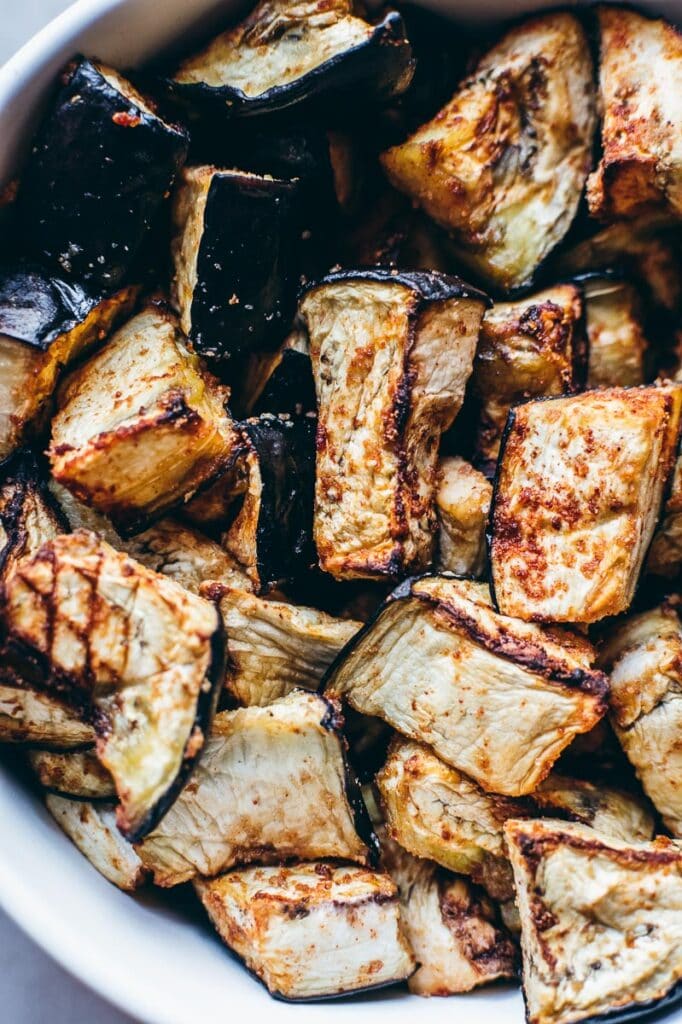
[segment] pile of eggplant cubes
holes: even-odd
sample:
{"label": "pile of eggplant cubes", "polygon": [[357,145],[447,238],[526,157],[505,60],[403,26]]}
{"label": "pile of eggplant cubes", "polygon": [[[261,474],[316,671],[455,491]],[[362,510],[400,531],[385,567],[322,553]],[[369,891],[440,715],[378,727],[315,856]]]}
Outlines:
{"label": "pile of eggplant cubes", "polygon": [[4,189],[0,313],[0,739],[28,764],[51,815],[98,871],[121,889],[189,884],[225,942],[278,998],[315,999],[405,982],[412,994],[447,996],[520,975],[530,1024],[553,1024],[658,1011],[682,994],[682,456],[678,456],[682,419],[682,36],[672,25],[617,6],[544,14],[473,33],[416,8],[369,17],[345,0],[262,0],[250,14],[185,59],[124,75],[93,58],[77,56],[63,69],[20,176]]}

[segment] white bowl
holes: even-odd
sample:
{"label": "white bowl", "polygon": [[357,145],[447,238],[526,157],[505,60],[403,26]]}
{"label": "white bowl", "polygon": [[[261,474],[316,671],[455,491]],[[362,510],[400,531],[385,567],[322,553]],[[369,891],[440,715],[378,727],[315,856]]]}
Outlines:
{"label": "white bowl", "polygon": [[[518,988],[503,985],[453,999],[420,1000],[396,989],[325,1004],[291,1005],[273,1001],[264,990],[230,955],[184,893],[131,897],[120,892],[98,875],[57,827],[16,768],[12,753],[3,755],[0,770],[0,904],[29,935],[67,969],[119,1007],[150,1024],[186,1024],[190,1021],[218,1023],[240,1019],[257,1020],[260,1011],[274,1022],[312,1023],[323,1018],[336,1024],[364,1021],[412,1024],[417,1013],[421,1024],[458,1020],[480,1024],[522,1024],[523,1004]],[[10,179],[29,140],[40,102],[62,64],[79,50],[125,68],[138,64],[178,40],[186,40],[197,25],[239,6],[239,0],[80,0],[30,41],[0,71],[0,186]],[[431,7],[463,16],[494,16],[553,6],[552,0],[501,0],[483,5],[477,0],[428,0]],[[682,20],[682,0],[642,5]],[[667,1019],[682,1023],[682,1010]],[[50,1008],[41,1006],[39,1013],[48,1018]]]}

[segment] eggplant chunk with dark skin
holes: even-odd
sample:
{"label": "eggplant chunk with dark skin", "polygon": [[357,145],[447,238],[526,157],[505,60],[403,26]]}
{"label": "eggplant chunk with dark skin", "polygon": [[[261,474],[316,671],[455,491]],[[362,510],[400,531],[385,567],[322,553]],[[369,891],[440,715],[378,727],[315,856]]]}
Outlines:
{"label": "eggplant chunk with dark skin", "polygon": [[228,668],[226,678],[227,691],[241,704],[264,706],[298,688],[316,690],[327,667],[361,627],[361,622],[336,618],[316,609],[292,605],[281,601],[265,600],[240,589],[222,588],[219,606],[228,637]]}
{"label": "eggplant chunk with dark skin", "polygon": [[220,616],[213,604],[190,593],[174,581],[149,570],[84,530],[45,543],[34,556],[19,560],[4,583],[0,613],[4,634],[4,655],[37,676],[43,689],[68,699],[75,708],[88,708],[97,732],[97,755],[114,779],[119,800],[118,823],[124,835],[132,841],[150,832],[176,797],[203,746],[224,679],[224,644]]}
{"label": "eggplant chunk with dark skin", "polygon": [[85,800],[106,799],[113,800],[116,796],[116,788],[112,777],[99,760],[93,748],[82,750],[65,752],[45,750],[33,750],[27,752],[27,759],[41,786],[45,789],[64,795]]}
{"label": "eggplant chunk with dark skin", "polygon": [[508,822],[505,829],[513,866],[522,933],[523,983],[528,1024],[571,1024],[583,1020],[627,1020],[668,1006],[682,977],[682,848],[663,836],[650,843],[623,843],[583,825],[549,820]]}
{"label": "eggplant chunk with dark skin", "polygon": [[551,13],[516,25],[484,57],[444,108],[407,140],[382,154],[382,164],[391,184],[412,198],[433,220],[452,234],[452,246],[458,259],[503,293],[530,284],[539,265],[567,233],[575,214],[590,165],[595,116],[594,90],[589,44],[577,18],[568,13]]}
{"label": "eggplant chunk with dark skin", "polygon": [[259,418],[242,421],[239,427],[247,448],[245,463],[247,487],[241,506],[229,529],[223,536],[223,545],[248,577],[256,593],[261,594],[270,590],[278,583],[295,580],[314,563],[315,553],[312,541],[316,419],[308,416],[287,418],[264,415]]}
{"label": "eggplant chunk with dark skin", "polygon": [[9,575],[17,561],[25,556],[34,554],[44,542],[69,531],[69,525],[47,487],[46,472],[31,452],[18,454],[13,461],[5,467],[4,478],[0,484],[0,581]]}
{"label": "eggplant chunk with dark skin", "polygon": [[589,731],[606,712],[607,677],[591,667],[595,654],[589,642],[561,630],[549,631],[494,612],[486,585],[449,576],[432,575],[406,581],[393,592],[373,621],[360,631],[331,667],[325,678],[326,692],[344,697],[358,712],[381,717],[406,737],[428,744],[448,764],[471,777],[488,791],[518,797],[533,791],[574,736]]}
{"label": "eggplant chunk with dark skin", "polygon": [[57,272],[108,290],[117,286],[126,276],[187,154],[188,136],[182,128],[164,121],[134,86],[111,67],[80,57],[65,68],[58,92],[38,134],[24,170],[19,197],[19,226],[25,249],[33,258],[57,268]]}
{"label": "eggplant chunk with dark skin", "polygon": [[682,117],[677,100],[682,84],[682,33],[668,21],[652,19],[635,11],[602,4],[598,9],[600,36],[600,62],[599,89],[603,116],[601,134],[602,153],[599,165],[588,180],[587,197],[591,214],[604,220],[633,217],[663,210],[673,220],[682,218],[682,151],[678,142],[682,131]]}
{"label": "eggplant chunk with dark skin", "polygon": [[414,67],[411,50],[400,15],[391,10],[375,25],[354,14],[352,0],[260,0],[244,20],[211,41],[205,49],[183,61],[168,83],[174,96],[195,108],[207,107],[217,113],[245,116],[280,110],[325,93],[353,93],[366,102],[368,98],[386,100],[405,91],[411,82]]}
{"label": "eggplant chunk with dark skin", "polygon": [[610,675],[610,719],[623,750],[636,771],[644,789],[673,835],[682,838],[682,751],[679,739],[682,722],[682,628],[677,607],[673,602],[665,602],[656,608],[630,617],[617,626],[603,648],[601,662]]}
{"label": "eggplant chunk with dark skin", "polygon": [[581,289],[575,285],[565,283],[512,303],[496,303],[484,316],[474,364],[473,384],[480,403],[480,414],[476,443],[476,464],[489,478],[494,474],[502,436],[510,407],[528,399],[566,394],[578,390],[584,385],[586,374],[586,344]]}
{"label": "eggplant chunk with dark skin", "polygon": [[489,300],[456,277],[423,272],[397,272],[379,269],[335,272],[307,290],[298,309],[309,336],[318,403],[318,419],[314,534],[321,569],[338,579],[395,577],[427,568],[433,558],[437,529],[435,504],[438,450],[441,434],[452,424],[462,404],[483,313]]}
{"label": "eggplant chunk with dark skin", "polygon": [[143,862],[153,871],[156,884],[166,887],[179,884],[198,876],[212,877],[238,864],[332,857],[367,864],[374,860],[377,843],[356,782],[347,763],[338,705],[316,694],[298,691],[265,707],[250,707],[217,714],[204,752],[191,781],[159,825],[138,847]]}
{"label": "eggplant chunk with dark skin", "polygon": [[528,402],[511,411],[501,452],[490,518],[490,551],[495,601],[501,612],[527,620],[588,624],[625,611],[631,603],[645,556],[653,535],[678,442],[682,389],[680,385],[638,388],[611,388],[553,400]]}
{"label": "eggplant chunk with dark skin", "polygon": [[67,798],[54,794],[47,794],[46,807],[59,826],[97,871],[109,881],[124,891],[132,892],[145,883],[148,874],[134,848],[118,831],[115,806]]}
{"label": "eggplant chunk with dark skin", "polygon": [[255,352],[249,359],[242,387],[242,399],[247,416],[259,416],[266,413],[277,415],[299,415],[316,412],[317,407],[314,380],[306,335],[301,331],[295,328],[276,352]]}
{"label": "eggplant chunk with dark skin", "polygon": [[254,867],[233,870],[212,881],[196,880],[195,885],[198,895],[222,939],[265,984],[272,994],[288,1000],[306,1000],[348,994],[404,981],[414,970],[416,964],[404,931],[397,888],[388,874],[359,867],[317,861],[286,866]]}
{"label": "eggplant chunk with dark skin", "polygon": [[183,329],[200,354],[216,366],[223,366],[239,354],[279,344],[287,331],[295,308],[299,263],[298,248],[300,231],[296,182],[234,170],[222,170],[208,165],[183,170],[173,199],[173,299]]}
{"label": "eggplant chunk with dark skin", "polygon": [[62,369],[108,335],[115,324],[131,310],[137,294],[136,287],[124,287],[109,297],[101,297],[87,291],[80,285],[55,278],[36,266],[3,266],[0,270],[0,463],[12,454],[30,431],[39,432],[45,418]]}
{"label": "eggplant chunk with dark skin", "polygon": [[189,349],[171,313],[150,305],[118,330],[105,348],[68,376],[59,392],[59,407],[52,423],[52,438],[49,452],[53,476],[77,497],[110,517],[119,532],[127,535],[143,530],[147,525],[209,483],[239,457],[243,445],[225,405],[229,392],[203,369],[196,355]]}
{"label": "eggplant chunk with dark skin", "polygon": [[407,936],[418,964],[418,970],[408,978],[408,988],[414,994],[424,996],[446,996],[467,992],[501,978],[515,978],[518,972],[518,955],[515,943],[502,925],[493,903],[467,879],[450,873],[430,862],[412,856],[389,839],[382,838],[382,863],[397,885],[401,900],[402,914]]}
{"label": "eggplant chunk with dark skin", "polygon": [[492,486],[484,475],[460,457],[450,456],[439,459],[439,482],[436,494],[436,510],[438,521],[438,539],[436,565],[439,570],[452,572],[458,575],[480,577],[484,574],[487,560],[485,535],[489,508],[492,496]]}
{"label": "eggplant chunk with dark skin", "polygon": [[620,386],[637,386],[645,383],[646,363],[648,344],[643,327],[641,305],[636,288],[628,281],[597,273],[586,277],[581,281],[585,302],[585,312],[589,354],[587,383],[589,388]]}

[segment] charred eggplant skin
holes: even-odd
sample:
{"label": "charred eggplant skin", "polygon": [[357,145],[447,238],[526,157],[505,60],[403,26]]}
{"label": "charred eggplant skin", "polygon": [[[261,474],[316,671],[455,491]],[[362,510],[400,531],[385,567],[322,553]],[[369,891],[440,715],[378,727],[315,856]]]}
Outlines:
{"label": "charred eggplant skin", "polygon": [[295,307],[298,259],[298,220],[297,185],[290,181],[217,171],[212,180],[206,202],[203,233],[197,258],[197,283],[192,300],[190,336],[200,354],[214,363],[224,362],[243,352],[277,345],[286,333]]}
{"label": "charred eggplant skin", "polygon": [[482,302],[489,309],[492,305],[492,301],[487,294],[454,275],[448,275],[426,270],[397,270],[386,267],[374,267],[349,270],[345,269],[331,272],[318,281],[307,284],[301,291],[301,296],[320,286],[355,281],[364,281],[380,283],[394,283],[407,287],[417,294],[422,301],[427,302],[445,301],[458,298],[467,299],[475,299]]}
{"label": "charred eggplant skin", "polygon": [[286,420],[265,414],[257,420],[246,421],[239,425],[257,454],[262,486],[256,544],[257,568],[261,586],[266,587],[283,579],[295,579],[313,563],[315,555],[312,537],[316,418],[304,416]]}
{"label": "charred eggplant skin", "polygon": [[404,22],[400,14],[391,10],[376,26],[368,39],[346,52],[334,56],[291,82],[275,86],[257,95],[249,96],[241,90],[232,86],[212,87],[203,82],[185,83],[169,78],[163,81],[173,97],[191,110],[208,109],[225,116],[244,117],[284,110],[305,101],[309,102],[325,94],[355,94],[364,97],[369,93],[378,98],[387,98],[405,89],[411,80],[414,66],[411,47],[405,36]]}
{"label": "charred eggplant skin", "polygon": [[110,83],[92,61],[80,56],[63,72],[61,88],[40,130],[28,160],[19,196],[19,229],[28,255],[57,268],[64,274],[108,290],[118,285],[125,277],[135,255],[186,156],[189,138],[182,128],[168,124],[127,97]]}
{"label": "charred eggplant skin", "polygon": [[682,983],[678,983],[673,989],[660,999],[638,1004],[608,1013],[583,1019],[580,1024],[630,1024],[635,1021],[659,1020],[682,1004]]}
{"label": "charred eggplant skin", "polygon": [[0,333],[41,351],[47,351],[54,340],[73,329],[85,320],[100,300],[100,296],[79,283],[66,281],[52,276],[36,264],[26,263],[13,266],[0,265]]}
{"label": "charred eggplant skin", "polygon": [[276,415],[283,414],[293,415],[316,411],[316,403],[315,386],[310,357],[305,353],[291,349],[283,352],[280,361],[267,381],[253,409],[253,415],[258,416],[268,413]]}

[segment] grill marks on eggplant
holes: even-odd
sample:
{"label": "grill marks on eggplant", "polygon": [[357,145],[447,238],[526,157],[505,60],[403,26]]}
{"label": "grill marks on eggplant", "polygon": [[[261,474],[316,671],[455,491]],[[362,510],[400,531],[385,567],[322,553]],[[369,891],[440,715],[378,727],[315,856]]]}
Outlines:
{"label": "grill marks on eggplant", "polygon": [[588,642],[559,630],[548,631],[494,612],[485,585],[446,576],[426,576],[402,583],[331,667],[325,679],[328,692],[344,696],[358,712],[382,717],[405,736],[427,744],[447,763],[470,776],[486,790],[512,796],[528,794],[542,780],[573,737],[592,728],[606,711],[607,679],[591,667],[595,654]]}
{"label": "grill marks on eggplant", "polygon": [[26,265],[0,267],[0,463],[12,454],[27,436],[40,430],[44,423],[62,369],[107,336],[116,323],[131,310],[138,291],[134,286],[124,287],[108,297],[103,297],[76,284],[52,276],[37,266]]}
{"label": "grill marks on eggplant", "polygon": [[116,288],[126,276],[134,258],[185,159],[189,138],[184,130],[163,120],[125,78],[106,66],[80,57],[65,69],[59,91],[36,138],[24,172],[19,197],[21,234],[28,255],[52,266],[57,272],[104,289]]}
{"label": "grill marks on eggplant", "polygon": [[569,397],[517,406],[510,414],[497,474],[491,519],[491,545],[492,580],[497,604],[501,612],[529,620],[590,623],[626,610],[631,602],[646,552],[652,538],[677,445],[682,392],[678,385],[632,389],[611,388]]}
{"label": "grill marks on eggplant", "polygon": [[405,91],[411,82],[414,67],[410,45],[405,37],[402,18],[391,10],[375,25],[355,16],[351,0],[261,0],[248,16],[236,26],[215,38],[206,48],[182,63],[169,83],[174,95],[198,108],[205,104],[217,112],[243,116],[282,109],[324,93],[353,93],[363,98],[387,99]]}
{"label": "grill marks on eggplant", "polygon": [[294,310],[299,266],[299,215],[296,182],[232,170],[203,166],[184,170],[173,201],[174,236],[172,246],[174,268],[173,301],[180,314],[183,331],[192,339],[199,353],[215,364],[224,364],[240,354],[279,343],[287,330]]}
{"label": "grill marks on eggplant", "polygon": [[656,1004],[672,992],[682,977],[680,904],[682,900],[682,849],[663,836],[651,843],[623,843],[582,825],[552,821],[510,821],[505,828],[514,870],[521,923],[526,1008],[529,1024],[560,1024],[615,1015],[655,1010]]}
{"label": "grill marks on eggplant", "polygon": [[565,235],[574,217],[591,161],[592,138],[595,125],[593,74],[588,42],[578,20],[568,13],[555,13],[528,20],[510,30],[485,56],[444,108],[406,140],[383,154],[382,163],[391,183],[416,201],[432,219],[451,233],[456,257],[502,292],[529,285],[540,263]]}
{"label": "grill marks on eggplant", "polygon": [[178,793],[202,747],[223,680],[224,656],[220,617],[212,604],[187,592],[175,582],[151,572],[89,533],[77,532],[44,544],[34,556],[20,560],[4,584],[1,614],[9,656],[38,676],[44,689],[66,699],[73,707],[89,709],[97,732],[97,753],[103,765],[112,773],[120,802],[117,821],[124,835],[131,839],[141,837],[156,824]]}
{"label": "grill marks on eggplant", "polygon": [[265,707],[251,707],[217,714],[202,757],[192,779],[155,830],[138,847],[143,861],[154,873],[155,883],[167,887],[199,876],[214,876],[237,864],[335,857],[367,864],[375,858],[376,842],[358,787],[345,758],[344,740],[340,732],[342,723],[337,706],[319,695],[297,691]]}
{"label": "grill marks on eggplant", "polygon": [[319,861],[282,867],[256,867],[234,870],[212,881],[201,880],[195,883],[199,897],[224,942],[238,954],[274,995],[290,1000],[313,999],[366,990],[405,980],[414,970],[415,962],[405,935],[396,888],[388,875],[355,866],[343,866]]}
{"label": "grill marks on eggplant", "polygon": [[312,287],[301,300],[299,310],[309,336],[318,403],[318,418],[314,532],[320,567],[337,579],[369,578],[400,575],[428,567],[434,552],[438,445],[442,432],[451,425],[460,408],[472,364],[477,333],[487,300],[457,278],[431,273],[398,273],[379,269],[338,272]]}
{"label": "grill marks on eggplant", "polygon": [[107,346],[68,377],[59,394],[59,410],[53,420],[50,456],[53,476],[83,501],[109,516],[120,533],[140,532],[151,521],[207,485],[236,459],[243,446],[225,404],[228,393],[201,365],[186,343],[171,313],[150,305],[117,331]]}

